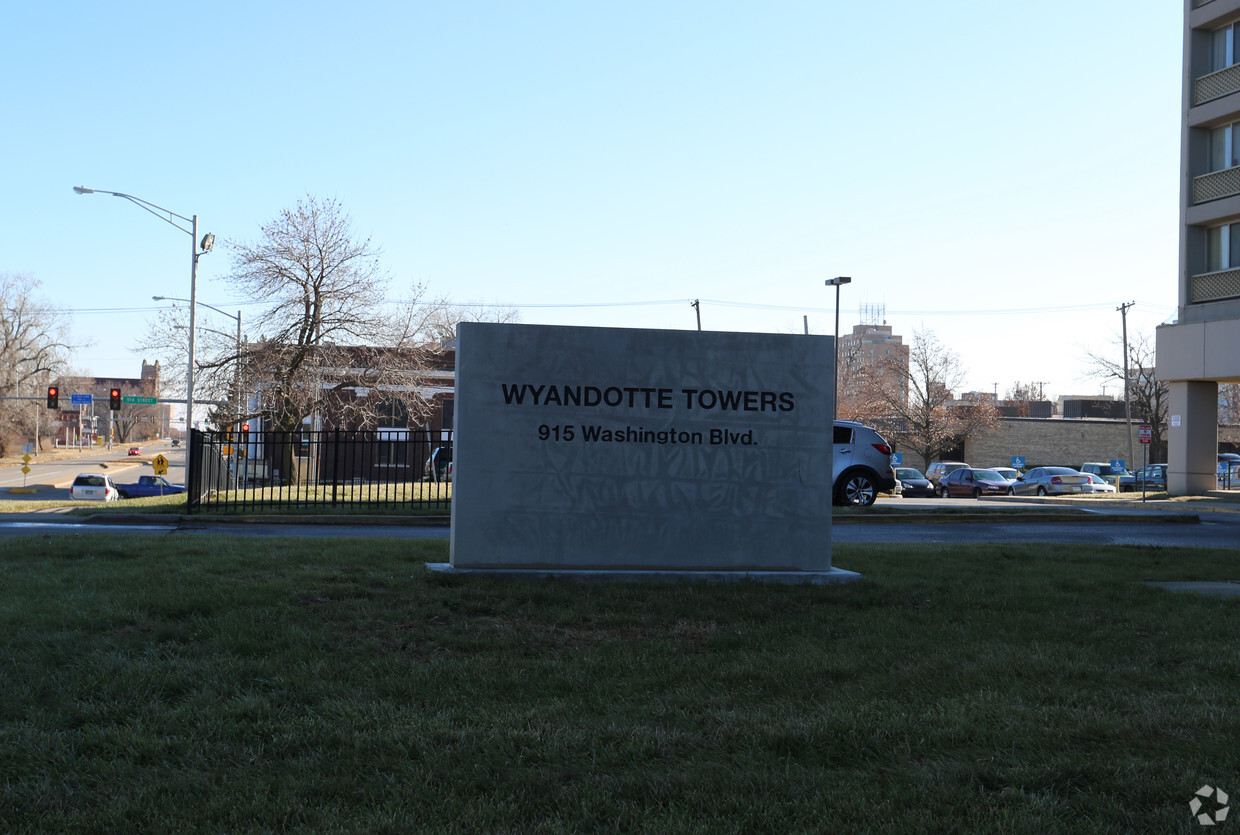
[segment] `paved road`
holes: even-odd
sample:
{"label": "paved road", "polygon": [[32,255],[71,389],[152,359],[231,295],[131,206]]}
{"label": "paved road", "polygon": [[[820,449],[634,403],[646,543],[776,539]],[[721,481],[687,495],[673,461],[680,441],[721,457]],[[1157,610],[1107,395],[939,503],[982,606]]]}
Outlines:
{"label": "paved road", "polygon": [[[172,448],[170,441],[142,443],[142,457],[127,456],[128,445],[117,445],[111,450],[95,450],[72,458],[52,459],[48,456],[32,457],[29,475],[23,475],[19,466],[0,467],[0,501],[65,500],[69,498],[68,488],[77,474],[84,472],[96,472],[108,474],[116,484],[134,481],[141,475],[151,475],[153,471],[150,461],[156,454],[163,454],[169,461],[168,480],[174,483],[184,483],[185,447]],[[11,488],[21,488],[40,485],[39,492],[32,494],[11,492]]]}

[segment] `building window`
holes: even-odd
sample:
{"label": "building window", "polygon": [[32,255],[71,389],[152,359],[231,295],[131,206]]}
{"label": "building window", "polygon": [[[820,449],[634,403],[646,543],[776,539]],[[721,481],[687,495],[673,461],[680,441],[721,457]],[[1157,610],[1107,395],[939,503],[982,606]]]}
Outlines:
{"label": "building window", "polygon": [[387,428],[381,427],[377,430],[378,452],[378,465],[389,467],[404,467],[407,462],[407,452],[409,444],[409,431],[405,428]]}
{"label": "building window", "polygon": [[1211,129],[1208,134],[1208,173],[1219,171],[1240,165],[1240,123],[1233,123],[1220,127]]}
{"label": "building window", "polygon": [[409,439],[408,424],[408,412],[403,402],[389,401],[380,407],[378,418],[379,427],[377,431],[378,449],[378,466],[398,467],[406,465]]}
{"label": "building window", "polygon": [[1237,37],[1240,33],[1235,23],[1211,32],[1210,57],[1210,71],[1213,72],[1224,69],[1235,64],[1240,56],[1240,49],[1237,44]]}
{"label": "building window", "polygon": [[1240,223],[1207,228],[1207,248],[1206,271],[1211,272],[1235,268],[1240,268]]}

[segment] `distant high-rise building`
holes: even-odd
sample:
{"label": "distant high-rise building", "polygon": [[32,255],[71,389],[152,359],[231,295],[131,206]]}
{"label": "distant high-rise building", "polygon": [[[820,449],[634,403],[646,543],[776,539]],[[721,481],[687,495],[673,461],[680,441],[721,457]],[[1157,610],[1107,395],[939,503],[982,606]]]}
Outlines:
{"label": "distant high-rise building", "polygon": [[860,396],[867,381],[895,387],[903,387],[907,378],[909,362],[909,347],[903,343],[902,336],[894,334],[892,326],[875,322],[882,318],[881,309],[866,305],[863,309],[863,323],[853,327],[852,333],[840,336],[840,402]]}

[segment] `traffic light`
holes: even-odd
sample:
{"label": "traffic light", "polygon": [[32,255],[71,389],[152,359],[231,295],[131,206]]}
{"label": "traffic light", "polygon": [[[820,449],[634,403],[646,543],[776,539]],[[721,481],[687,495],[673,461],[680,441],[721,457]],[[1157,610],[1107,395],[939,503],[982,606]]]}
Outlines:
{"label": "traffic light", "polygon": [[46,405],[49,410],[58,410],[58,387],[54,386],[49,386],[47,390],[47,400]]}
{"label": "traffic light", "polygon": [[244,423],[242,426],[242,430],[243,432],[247,432],[251,429],[249,423]]}
{"label": "traffic light", "polygon": [[119,388],[111,388],[109,394],[109,406],[110,410],[115,411],[120,410],[122,405],[121,396],[121,392]]}

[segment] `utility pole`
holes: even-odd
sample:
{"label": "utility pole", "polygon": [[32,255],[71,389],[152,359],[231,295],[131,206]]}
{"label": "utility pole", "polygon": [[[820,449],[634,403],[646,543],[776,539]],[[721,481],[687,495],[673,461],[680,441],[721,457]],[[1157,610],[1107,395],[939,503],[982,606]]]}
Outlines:
{"label": "utility pole", "polygon": [[1134,301],[1120,305],[1117,309],[1121,314],[1122,322],[1123,356],[1123,375],[1126,425],[1126,432],[1128,439],[1128,464],[1135,464],[1131,425],[1129,354],[1126,321],[1127,310],[1134,305]]}
{"label": "utility pole", "polygon": [[700,305],[700,299],[696,299],[689,303],[695,309],[697,322],[697,329],[699,332],[703,329],[701,328]]}

